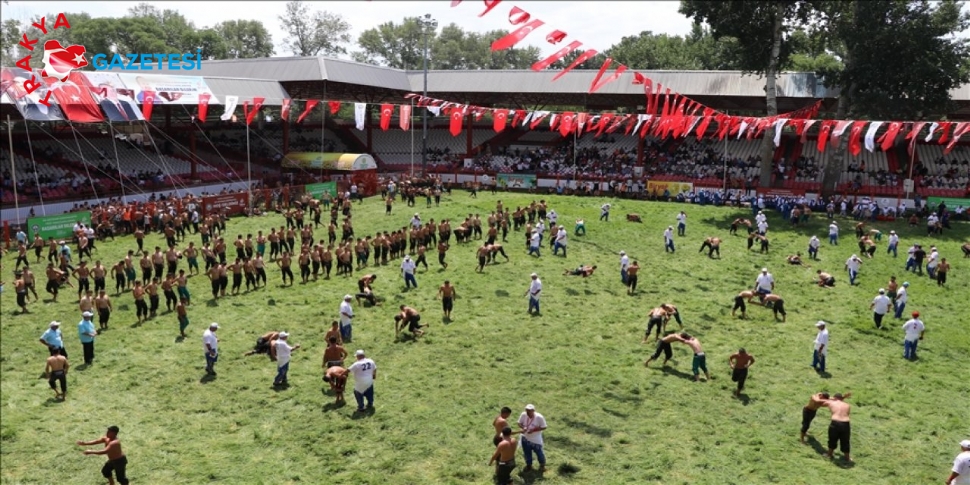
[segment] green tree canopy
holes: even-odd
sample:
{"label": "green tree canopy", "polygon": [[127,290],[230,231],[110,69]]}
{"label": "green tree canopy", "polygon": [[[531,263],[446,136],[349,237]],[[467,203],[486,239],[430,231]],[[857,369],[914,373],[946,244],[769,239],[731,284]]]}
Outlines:
{"label": "green tree canopy", "polygon": [[339,15],[325,11],[311,11],[309,7],[300,0],[287,2],[284,14],[278,17],[288,36],[284,41],[285,48],[297,56],[309,56],[346,54],[345,44],[350,42],[350,24]]}

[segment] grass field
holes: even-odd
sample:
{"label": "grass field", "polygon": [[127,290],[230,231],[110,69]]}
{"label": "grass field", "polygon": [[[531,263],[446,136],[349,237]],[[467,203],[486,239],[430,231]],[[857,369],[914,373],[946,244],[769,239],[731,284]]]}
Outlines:
{"label": "grass field", "polygon": [[[515,483],[680,484],[927,484],[944,479],[970,423],[970,332],[970,265],[958,248],[970,233],[965,223],[933,241],[953,264],[947,288],[903,271],[905,259],[885,255],[885,237],[874,260],[866,260],[858,287],[849,287],[842,263],[856,248],[846,219],[841,246],[827,246],[824,216],[794,230],[772,213],[770,255],[746,251],[744,237],[727,235],[730,221],[749,210],[614,200],[613,222],[597,223],[601,199],[546,196],[570,230],[569,257],[553,257],[545,246],[541,258],[526,257],[522,233],[510,233],[506,249],[512,259],[475,274],[475,244],[452,246],[447,272],[440,269],[432,253],[430,271],[419,270],[417,291],[404,292],[397,261],[378,269],[375,291],[384,304],[372,309],[355,305],[354,348],[363,348],[379,367],[374,413],[356,415],[349,382],[346,406],[336,407],[321,374],[323,338],[344,294],[355,292],[356,276],[281,288],[279,270],[269,269],[269,288],[212,302],[205,277],[192,278],[189,338],[180,342],[175,315],[165,314],[138,326],[130,293],[115,297],[111,328],[98,337],[95,365],[70,372],[68,400],[57,403],[41,374],[47,353],[37,340],[51,319],[63,320],[66,346],[76,367],[81,361],[76,305],[68,288],[58,303],[32,303],[30,315],[18,315],[11,284],[2,294],[0,465],[4,484],[97,484],[103,458],[82,456],[74,441],[97,438],[111,424],[119,425],[133,484],[254,484],[339,483],[343,484],[490,483],[491,421],[502,405],[513,408],[513,421],[529,402],[549,421],[545,434],[548,472],[520,474],[525,462],[519,455]],[[678,345],[670,367],[642,366],[654,345],[641,345],[647,312],[662,301],[679,305],[686,328],[703,342],[714,381],[697,383],[690,380],[690,352]],[[490,212],[498,198],[513,208],[534,198],[524,194],[482,194],[476,199],[458,191],[438,208],[395,206],[392,218],[383,216],[383,205],[372,199],[354,207],[358,235],[404,226],[416,209],[425,220]],[[816,391],[853,392],[853,465],[823,458],[828,411],[820,411],[808,446],[797,443],[802,407]],[[867,306],[892,273],[911,283],[908,311],[919,310],[928,330],[917,362],[903,361],[901,321],[889,320],[889,330],[876,331]],[[733,296],[751,285],[763,265],[772,270],[789,312],[786,324],[776,322],[768,309],[750,306],[748,321],[730,317]],[[288,389],[273,389],[275,365],[262,356],[242,357],[260,333],[286,329],[303,348],[293,353]],[[421,309],[430,329],[422,339],[395,340],[392,317],[400,303]],[[733,398],[727,357],[743,345],[757,358],[744,395]],[[830,375],[820,377],[810,367],[816,320],[831,321]],[[221,354],[216,378],[204,379],[201,334],[210,321],[220,322]],[[622,249],[642,264],[640,292],[631,298],[619,283],[617,252]],[[661,233],[681,209],[689,214],[687,237],[678,237],[676,255],[664,254]],[[824,239],[819,261],[803,267],[785,265],[785,256],[805,249],[811,233]],[[455,283],[459,296],[451,323],[443,322],[435,293],[445,278]],[[281,216],[230,220],[229,237],[281,225]],[[525,293],[533,270],[543,279],[542,316],[528,317]],[[129,237],[99,244],[98,258],[113,263],[135,244]],[[900,223],[875,227],[901,232],[901,254],[915,240],[930,244],[924,232]],[[722,236],[722,260],[712,260],[696,252],[704,236]],[[811,284],[818,268],[834,273],[840,284],[830,291]],[[564,269],[594,263],[600,268],[590,279],[560,276]],[[589,234],[572,237],[572,221],[584,216]],[[643,215],[643,225],[621,221],[627,211]],[[4,279],[12,284],[12,259],[5,259]]]}

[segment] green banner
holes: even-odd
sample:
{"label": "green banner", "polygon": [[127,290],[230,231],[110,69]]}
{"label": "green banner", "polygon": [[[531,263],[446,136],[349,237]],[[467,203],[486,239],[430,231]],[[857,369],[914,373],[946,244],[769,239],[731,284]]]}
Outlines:
{"label": "green banner", "polygon": [[926,202],[929,208],[935,210],[941,201],[945,203],[948,210],[952,210],[960,206],[966,208],[970,207],[970,199],[964,198],[938,197],[931,196],[926,198]]}
{"label": "green banner", "polygon": [[69,240],[73,238],[73,228],[75,224],[79,222],[88,227],[91,223],[91,214],[88,210],[83,212],[75,212],[57,215],[35,217],[27,219],[27,224],[30,230],[29,235],[31,238],[38,234],[45,240],[49,237],[56,239],[65,239]]}
{"label": "green banner", "polygon": [[331,182],[308,184],[304,186],[305,193],[311,194],[312,198],[319,199],[324,192],[329,192],[332,198],[336,198],[336,181],[331,181]]}
{"label": "green banner", "polygon": [[520,174],[497,174],[496,179],[499,187],[512,188],[530,188],[535,187],[537,180],[536,175]]}

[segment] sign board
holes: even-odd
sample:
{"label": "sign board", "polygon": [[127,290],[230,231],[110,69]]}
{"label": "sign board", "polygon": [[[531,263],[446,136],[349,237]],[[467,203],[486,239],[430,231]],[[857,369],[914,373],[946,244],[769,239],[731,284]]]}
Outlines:
{"label": "sign board", "polygon": [[970,199],[966,198],[940,197],[934,196],[930,196],[926,198],[926,204],[929,209],[936,210],[940,202],[944,202],[948,210],[952,210],[960,206],[966,208],[970,207]]}
{"label": "sign board", "polygon": [[321,169],[326,170],[352,171],[373,169],[377,169],[377,164],[373,157],[367,154],[330,153],[318,152],[292,152],[285,155],[281,163],[281,167],[288,168]]}
{"label": "sign board", "polygon": [[72,239],[74,235],[73,230],[74,225],[79,222],[88,227],[91,223],[91,214],[88,210],[83,212],[74,212],[56,215],[34,217],[27,220],[27,225],[30,230],[28,234],[31,239],[38,234],[45,240],[49,237],[56,239]]}
{"label": "sign board", "polygon": [[691,192],[693,189],[693,184],[689,182],[663,181],[647,181],[647,192],[652,194],[655,190],[658,195],[663,194],[664,190],[669,190],[670,196],[675,196],[681,193]]}
{"label": "sign board", "polygon": [[914,192],[914,188],[915,188],[913,179],[904,179],[903,188],[905,193],[910,193]]}
{"label": "sign board", "polygon": [[536,175],[520,174],[497,174],[496,177],[498,186],[506,188],[533,188],[536,184]]}
{"label": "sign board", "polygon": [[305,192],[311,195],[315,199],[319,199],[324,192],[329,192],[332,197],[336,197],[337,193],[337,189],[335,180],[330,182],[310,184],[305,185]]}
{"label": "sign board", "polygon": [[234,215],[245,214],[248,207],[249,199],[249,195],[246,191],[241,193],[234,193],[203,197],[202,204],[203,216],[208,216],[225,210],[228,215]]}

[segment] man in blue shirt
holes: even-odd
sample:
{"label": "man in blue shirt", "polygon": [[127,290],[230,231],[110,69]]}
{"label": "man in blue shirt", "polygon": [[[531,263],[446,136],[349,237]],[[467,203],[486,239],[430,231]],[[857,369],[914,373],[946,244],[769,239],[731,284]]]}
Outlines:
{"label": "man in blue shirt", "polygon": [[56,351],[59,355],[63,355],[66,359],[69,356],[64,348],[62,336],[60,329],[60,322],[52,321],[49,325],[49,329],[43,333],[40,339],[41,343],[48,347],[49,351]]}
{"label": "man in blue shirt", "polygon": [[93,313],[89,311],[82,312],[82,320],[78,325],[78,330],[79,338],[83,348],[84,357],[84,361],[86,365],[92,364],[94,357],[94,341],[97,334],[93,322]]}

